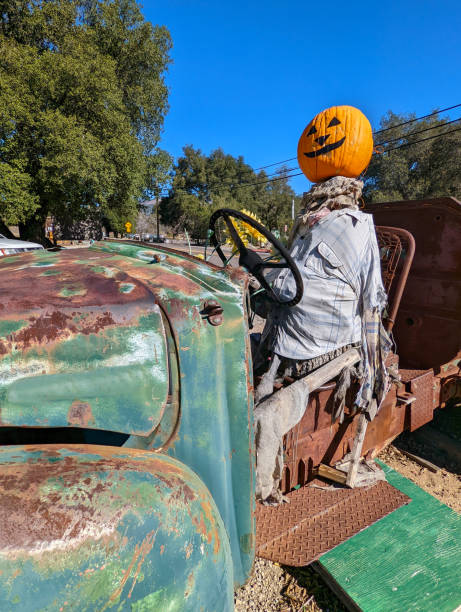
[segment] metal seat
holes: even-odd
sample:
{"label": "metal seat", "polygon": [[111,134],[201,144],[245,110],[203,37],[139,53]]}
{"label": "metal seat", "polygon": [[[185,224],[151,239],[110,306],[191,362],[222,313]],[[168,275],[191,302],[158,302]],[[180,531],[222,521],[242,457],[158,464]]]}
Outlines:
{"label": "metal seat", "polygon": [[406,230],[399,228],[384,226],[376,226],[376,232],[380,255],[383,284],[388,295],[388,302],[387,311],[384,317],[384,324],[387,331],[391,330],[394,324],[415,252],[415,241],[411,233]]}

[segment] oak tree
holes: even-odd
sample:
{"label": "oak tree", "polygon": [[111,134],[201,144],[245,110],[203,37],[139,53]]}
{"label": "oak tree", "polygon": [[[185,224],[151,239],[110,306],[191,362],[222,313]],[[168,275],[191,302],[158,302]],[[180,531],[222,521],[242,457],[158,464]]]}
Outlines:
{"label": "oak tree", "polygon": [[44,225],[47,215],[52,215],[64,226],[89,218],[107,222],[115,230],[122,230],[126,221],[135,219],[141,194],[153,184],[158,167],[160,176],[164,175],[165,154],[158,147],[168,96],[164,75],[168,65],[171,40],[167,30],[145,21],[135,0],[0,0],[0,164],[2,169],[0,183],[0,220],[5,224],[19,224],[21,237],[44,241]]}
{"label": "oak tree", "polygon": [[414,121],[415,114],[401,115],[390,112],[382,118],[379,130],[375,135],[375,147],[379,150],[373,156],[365,175],[365,185],[364,196],[368,201],[379,202],[451,196],[461,199],[461,126],[457,121],[448,125],[449,117],[442,118],[437,114],[422,120]]}

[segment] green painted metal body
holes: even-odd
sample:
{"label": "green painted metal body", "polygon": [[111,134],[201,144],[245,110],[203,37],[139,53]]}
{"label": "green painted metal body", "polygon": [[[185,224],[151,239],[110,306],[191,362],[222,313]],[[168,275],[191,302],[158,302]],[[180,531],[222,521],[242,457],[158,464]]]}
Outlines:
{"label": "green painted metal body", "polygon": [[458,609],[461,604],[461,548],[461,516],[380,461],[389,483],[411,497],[411,503],[398,509],[321,557],[319,563],[362,612],[451,612]]}
{"label": "green painted metal body", "polygon": [[181,610],[227,611],[232,609],[232,562],[226,530],[210,494],[201,480],[186,466],[166,456],[144,451],[124,450],[108,447],[71,446],[65,449],[57,445],[45,447],[11,447],[0,452],[0,484],[3,490],[0,508],[2,554],[0,558],[0,608],[5,611],[58,610],[92,611],[97,610],[162,610],[174,612]]}
{"label": "green painted metal body", "polygon": [[[92,248],[6,257],[0,263],[0,294],[4,297],[0,310],[0,433],[16,443],[22,441],[20,428],[44,428],[54,443],[77,431],[83,443],[94,439],[96,429],[101,441],[105,432],[119,432],[127,453],[152,456],[151,449],[162,447],[172,457],[194,471],[210,492],[219,512],[216,529],[221,519],[232,551],[218,562],[227,564],[227,586],[217,590],[227,593],[229,607],[229,592],[248,577],[254,558],[254,465],[251,363],[244,299],[247,275],[238,270],[224,271],[179,253],[124,243],[99,243]],[[217,300],[223,308],[223,325],[213,326],[203,315],[204,301]],[[149,557],[170,579],[174,561],[156,556],[158,549]],[[50,564],[46,579],[50,589],[62,579],[61,570]],[[17,464],[30,464],[28,451],[21,451]],[[196,589],[210,592],[209,582],[196,581]],[[164,513],[166,502],[159,495],[156,513]],[[117,495],[132,504],[130,488]],[[95,544],[101,537],[97,529],[87,536]],[[181,531],[177,538],[185,543],[189,536]],[[74,452],[93,453],[88,446]],[[147,525],[153,521],[140,511]],[[109,592],[113,582],[106,572]],[[85,461],[90,474],[92,458]],[[97,503],[97,494],[93,491],[92,502]],[[200,610],[191,606],[186,602],[185,609]],[[79,572],[79,564],[68,570]]]}

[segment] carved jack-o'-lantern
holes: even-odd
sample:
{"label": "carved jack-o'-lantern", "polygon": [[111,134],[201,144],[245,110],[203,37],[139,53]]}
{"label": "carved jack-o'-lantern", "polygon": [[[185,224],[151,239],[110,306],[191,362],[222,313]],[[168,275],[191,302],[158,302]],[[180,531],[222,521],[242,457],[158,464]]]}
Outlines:
{"label": "carved jack-o'-lantern", "polygon": [[363,113],[355,107],[347,106],[336,106],[327,109],[316,115],[303,132],[298,144],[298,161],[301,169],[310,181],[317,182],[334,176],[357,177],[367,166],[371,158],[373,147],[372,131],[370,123]]}

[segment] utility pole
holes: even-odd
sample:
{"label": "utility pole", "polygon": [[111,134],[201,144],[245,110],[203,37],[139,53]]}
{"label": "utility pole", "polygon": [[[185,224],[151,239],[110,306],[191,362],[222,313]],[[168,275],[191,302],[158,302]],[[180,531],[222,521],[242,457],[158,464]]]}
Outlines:
{"label": "utility pole", "polygon": [[295,202],[293,197],[292,202],[292,206],[291,215],[293,221],[295,217],[294,212],[294,208]]}
{"label": "utility pole", "polygon": [[159,194],[158,187],[157,185],[156,194],[156,215],[157,235],[157,240],[159,240],[160,233],[159,230],[159,203],[160,205],[159,199],[158,192]]}

